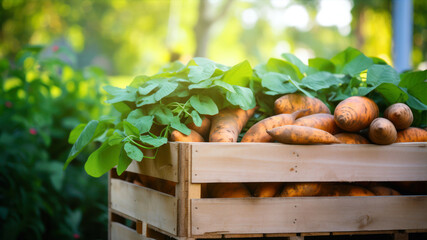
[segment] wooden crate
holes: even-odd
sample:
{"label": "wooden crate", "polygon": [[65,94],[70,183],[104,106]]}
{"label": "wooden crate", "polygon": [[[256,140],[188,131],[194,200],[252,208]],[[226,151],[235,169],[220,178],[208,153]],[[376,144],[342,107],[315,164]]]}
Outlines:
{"label": "wooden crate", "polygon": [[[202,185],[212,183],[243,182],[354,182],[427,181],[427,143],[401,143],[384,146],[372,145],[314,145],[308,146],[273,143],[169,143],[161,148],[156,159],[145,159],[140,163],[133,162],[126,172],[154,177],[176,183],[175,195],[167,194],[122,180],[110,173],[109,187],[110,231],[110,239],[137,239],[150,237],[157,238],[153,233],[160,233],[176,239],[202,238],[267,237],[287,236],[293,238],[300,239],[310,235],[328,235],[366,233],[395,233],[398,237],[407,232],[427,231],[427,195],[422,195],[337,197],[251,198],[202,198]],[[133,220],[134,229],[127,227],[115,220],[122,217]]]}

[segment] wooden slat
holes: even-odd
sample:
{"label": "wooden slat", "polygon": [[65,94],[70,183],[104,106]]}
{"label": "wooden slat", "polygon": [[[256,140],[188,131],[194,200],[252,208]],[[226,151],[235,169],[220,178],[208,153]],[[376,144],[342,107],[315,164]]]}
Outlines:
{"label": "wooden slat", "polygon": [[370,197],[329,197],[273,198],[209,199],[193,199],[191,207],[192,227],[192,234],[197,235],[212,232],[224,232],[224,234],[283,233],[322,232],[351,231],[366,231],[412,229],[422,229],[427,227],[427,196],[374,196]]}
{"label": "wooden slat", "polygon": [[114,240],[124,240],[122,239],[131,240],[150,240],[153,238],[148,238],[144,236],[139,234],[134,230],[126,226],[116,222],[112,222],[111,225],[111,239]]}
{"label": "wooden slat", "polygon": [[384,146],[370,144],[358,145],[335,144],[331,145],[312,145],[308,146],[273,143],[192,143],[192,183],[224,182],[305,182],[344,181],[427,181],[427,143],[415,143],[395,144]]}
{"label": "wooden slat", "polygon": [[175,197],[143,187],[138,186],[130,183],[115,179],[111,179],[111,208],[116,211],[121,212],[142,221],[176,235],[177,223],[177,201]]}
{"label": "wooden slat", "polygon": [[[141,162],[132,161],[127,170],[127,171],[150,176],[167,180],[175,182],[178,182],[178,149],[179,143],[172,143],[172,142],[160,147],[160,148],[155,159],[144,158]],[[145,156],[154,156],[154,151],[144,151]]]}

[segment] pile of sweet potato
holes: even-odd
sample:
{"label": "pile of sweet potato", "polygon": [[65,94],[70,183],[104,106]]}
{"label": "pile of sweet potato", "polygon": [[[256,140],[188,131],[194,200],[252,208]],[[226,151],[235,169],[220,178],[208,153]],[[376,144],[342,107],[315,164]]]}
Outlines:
{"label": "pile of sweet potato", "polygon": [[[424,129],[412,127],[413,115],[410,108],[402,103],[393,104],[386,109],[381,118],[377,104],[367,97],[353,96],[344,100],[337,105],[332,116],[328,107],[318,99],[294,93],[285,95],[277,99],[274,104],[275,115],[264,119],[251,126],[242,138],[240,142],[271,142],[275,141],[287,144],[329,144],[334,143],[357,144],[366,144],[370,143],[381,144],[391,144],[397,142],[427,142],[427,131]],[[205,116],[202,126],[198,127],[193,124],[187,125],[193,131],[187,136],[177,131],[172,132],[170,140],[186,142],[203,142],[207,140],[211,142],[237,142],[239,134],[248,121],[254,114],[257,109],[243,110],[238,108],[221,110],[216,116]]]}

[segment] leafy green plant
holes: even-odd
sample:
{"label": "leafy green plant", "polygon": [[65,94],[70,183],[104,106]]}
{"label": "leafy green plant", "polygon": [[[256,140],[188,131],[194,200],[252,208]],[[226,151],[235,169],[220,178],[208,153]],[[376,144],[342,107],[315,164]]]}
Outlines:
{"label": "leafy green plant", "polygon": [[[45,48],[41,46],[32,46],[23,50],[12,63],[4,59],[0,60],[0,186],[0,239],[7,239],[105,239],[107,234],[107,191],[106,178],[96,181],[86,175],[81,175],[81,166],[88,153],[84,152],[81,157],[66,171],[62,171],[63,165],[69,151],[67,137],[72,128],[81,123],[97,117],[107,109],[100,100],[104,97],[99,89],[107,80],[100,69],[91,67],[77,71],[73,66],[73,55],[64,48],[57,47]],[[92,144],[88,150],[93,151],[96,146]],[[97,226],[96,232],[91,228]]]}
{"label": "leafy green plant", "polygon": [[185,125],[193,121],[196,126],[200,126],[205,115],[216,115],[220,109],[232,106],[237,106],[245,110],[255,107],[255,99],[249,85],[253,72],[249,63],[245,61],[232,67],[228,67],[203,58],[195,58],[186,65],[175,62],[164,68],[157,74],[150,76],[137,76],[129,86],[124,89],[108,86],[104,88],[110,95],[106,102],[112,104],[120,114],[119,119],[109,118],[98,120],[93,120],[88,123],[77,126],[70,134],[69,142],[74,144],[66,161],[65,167],[83,150],[86,145],[94,141],[99,141],[103,144],[90,155],[85,165],[85,169],[88,174],[95,177],[99,177],[117,165],[117,171],[119,175],[124,172],[132,160],[140,161],[145,157],[141,149],[155,149],[167,143],[170,132],[174,129],[188,135],[191,130]]}

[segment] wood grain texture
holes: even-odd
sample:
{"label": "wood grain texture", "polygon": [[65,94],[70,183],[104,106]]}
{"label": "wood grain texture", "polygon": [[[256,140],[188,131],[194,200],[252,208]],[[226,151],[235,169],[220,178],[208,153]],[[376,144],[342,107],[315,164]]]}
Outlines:
{"label": "wood grain texture", "polygon": [[[159,150],[155,159],[144,158],[141,162],[132,161],[126,171],[145,175],[175,182],[178,182],[178,143],[171,142],[159,148]],[[148,151],[144,151],[144,156],[154,156],[154,151]]]}
{"label": "wood grain texture", "polygon": [[150,240],[153,238],[149,238],[137,233],[138,232],[133,229],[129,228],[126,226],[116,222],[112,222],[111,225],[111,239],[114,240],[120,240],[124,239],[129,240]]}
{"label": "wood grain texture", "polygon": [[226,182],[315,182],[338,181],[427,181],[427,143],[403,143],[381,146],[371,144],[355,145],[340,144],[326,145],[291,145],[274,143],[192,143],[192,183]]}
{"label": "wood grain texture", "polygon": [[176,235],[177,223],[177,199],[172,196],[143,187],[138,186],[130,183],[115,179],[111,179],[111,209],[125,214],[159,228]]}
{"label": "wood grain texture", "polygon": [[201,235],[205,233],[218,232],[226,234],[284,233],[321,232],[354,231],[397,230],[406,229],[423,229],[427,227],[427,196],[372,196],[370,197],[325,197],[279,198],[265,198],[261,199],[253,198],[231,199],[193,199],[191,212],[192,222],[192,234]]}

